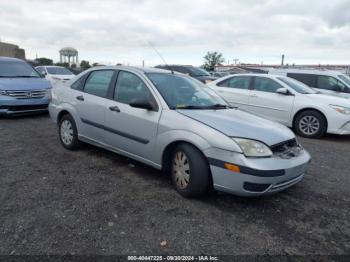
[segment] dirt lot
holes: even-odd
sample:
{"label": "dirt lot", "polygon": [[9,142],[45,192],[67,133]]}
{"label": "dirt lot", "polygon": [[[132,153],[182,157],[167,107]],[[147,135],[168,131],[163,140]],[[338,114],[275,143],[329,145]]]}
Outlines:
{"label": "dirt lot", "polygon": [[[328,136],[320,140],[299,139],[314,158],[308,176],[300,183],[287,191],[268,197],[246,199],[216,192],[198,200],[185,200],[173,190],[169,179],[158,171],[126,158],[95,147],[89,146],[75,152],[66,151],[60,144],[55,126],[47,115],[32,117],[24,117],[0,120],[0,254],[178,254],[263,254],[267,255],[282,254],[350,254],[350,137]],[[160,246],[161,241],[166,241],[166,245]]]}

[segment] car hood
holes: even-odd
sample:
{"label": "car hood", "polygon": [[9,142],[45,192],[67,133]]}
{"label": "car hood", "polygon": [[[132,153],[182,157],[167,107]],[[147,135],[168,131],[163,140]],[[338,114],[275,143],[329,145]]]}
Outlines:
{"label": "car hood", "polygon": [[325,94],[318,93],[316,94],[307,94],[306,96],[310,98],[313,102],[317,101],[328,105],[330,104],[343,106],[348,107],[350,106],[350,100],[349,98],[341,97]]}
{"label": "car hood", "polygon": [[75,75],[50,75],[52,74],[48,75],[52,78],[58,78],[62,80],[68,80],[72,79]]}
{"label": "car hood", "polygon": [[47,89],[51,88],[50,82],[45,79],[41,78],[0,78],[0,90],[8,90],[6,91],[15,90],[24,90],[43,89]]}
{"label": "car hood", "polygon": [[236,109],[206,110],[183,110],[176,110],[182,114],[193,119],[213,128],[221,132],[230,137],[238,137],[251,139],[260,141],[270,146],[295,138],[294,133],[286,127],[278,123],[258,117],[246,112]]}
{"label": "car hood", "polygon": [[195,76],[196,79],[202,81],[203,82],[207,80],[209,80],[213,81],[217,79],[217,78],[210,76]]}

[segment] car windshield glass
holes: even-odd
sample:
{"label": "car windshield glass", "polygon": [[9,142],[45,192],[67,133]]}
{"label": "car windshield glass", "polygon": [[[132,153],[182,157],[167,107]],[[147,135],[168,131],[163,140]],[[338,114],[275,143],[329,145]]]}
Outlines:
{"label": "car windshield glass", "polygon": [[40,77],[38,73],[28,64],[24,62],[20,62],[14,61],[16,62],[10,61],[0,61],[0,77],[29,77]]}
{"label": "car windshield glass", "polygon": [[229,108],[228,104],[224,100],[208,87],[198,81],[186,76],[177,75],[173,74],[159,73],[147,73],[148,78],[151,80],[166,102],[171,109],[214,109]]}
{"label": "car windshield glass", "polygon": [[342,80],[348,85],[350,86],[350,77],[349,77],[345,75],[339,75],[338,77]]}
{"label": "car windshield glass", "polygon": [[210,76],[210,74],[206,71],[204,69],[193,67],[188,67],[188,71],[189,69],[193,75],[196,76]]}
{"label": "car windshield glass", "polygon": [[48,67],[46,68],[49,74],[56,75],[72,75],[73,73],[67,69],[63,67]]}
{"label": "car windshield glass", "polygon": [[279,80],[286,84],[297,92],[303,94],[313,94],[318,93],[315,91],[311,88],[301,82],[298,81],[288,77],[278,77],[278,81]]}

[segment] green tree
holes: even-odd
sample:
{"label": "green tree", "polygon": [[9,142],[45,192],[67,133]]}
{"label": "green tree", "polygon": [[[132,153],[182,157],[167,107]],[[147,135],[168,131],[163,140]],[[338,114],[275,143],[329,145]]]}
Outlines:
{"label": "green tree", "polygon": [[208,71],[213,71],[215,67],[216,66],[224,62],[225,60],[223,57],[222,53],[220,53],[216,51],[212,52],[207,52],[207,53],[204,57],[204,63],[203,68],[207,70]]}
{"label": "green tree", "polygon": [[68,68],[69,67],[69,63],[67,62],[62,63],[58,62],[54,64],[57,66],[60,66]]}
{"label": "green tree", "polygon": [[84,70],[89,69],[91,66],[89,62],[90,61],[82,60],[80,64],[80,67]]}
{"label": "green tree", "polygon": [[53,65],[53,60],[48,58],[43,57],[41,58],[36,58],[35,61],[40,65]]}

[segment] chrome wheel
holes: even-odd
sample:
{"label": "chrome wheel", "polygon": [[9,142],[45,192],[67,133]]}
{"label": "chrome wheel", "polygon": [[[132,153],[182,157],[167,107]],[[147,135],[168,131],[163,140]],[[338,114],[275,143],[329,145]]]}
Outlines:
{"label": "chrome wheel", "polygon": [[189,183],[190,175],[190,167],[189,162],[187,156],[182,152],[180,151],[175,154],[175,156],[173,160],[172,169],[173,175],[175,179],[175,182],[179,188],[183,189],[187,187]]}
{"label": "chrome wheel", "polygon": [[74,130],[73,132],[73,127],[71,122],[67,120],[65,120],[61,123],[60,132],[62,142],[66,145],[70,145],[72,142],[74,137],[73,136]]}
{"label": "chrome wheel", "polygon": [[304,133],[306,135],[310,136],[314,135],[319,131],[320,127],[320,123],[319,119],[313,116],[309,115],[310,116],[305,116],[300,119],[299,123],[299,127],[300,131]]}

